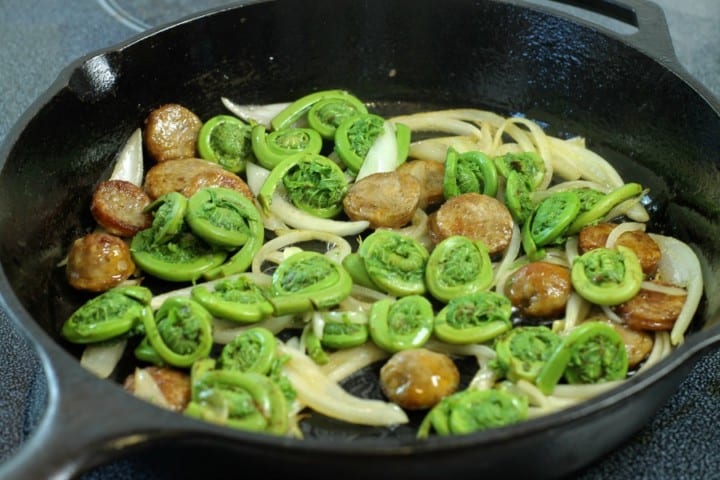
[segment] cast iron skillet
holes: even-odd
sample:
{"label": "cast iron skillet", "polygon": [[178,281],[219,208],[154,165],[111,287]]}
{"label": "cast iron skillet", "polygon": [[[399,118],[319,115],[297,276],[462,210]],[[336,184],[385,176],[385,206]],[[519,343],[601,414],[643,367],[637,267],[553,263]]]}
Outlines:
{"label": "cast iron skillet", "polygon": [[[36,429],[17,455],[0,468],[0,478],[68,478],[122,455],[147,449],[173,453],[166,468],[218,477],[222,470],[253,472],[257,469],[288,476],[429,478],[440,476],[498,474],[508,477],[556,477],[578,470],[614,448],[645,424],[678,386],[699,356],[720,342],[717,312],[718,235],[720,231],[720,108],[718,102],[688,76],[675,59],[661,9],[643,0],[583,2],[602,12],[638,27],[637,34],[622,36],[519,1],[411,0],[314,1],[310,2],[276,1],[222,8],[150,33],[113,48],[89,56],[68,67],[11,131],[2,150],[0,181],[0,289],[5,309],[37,348],[48,382],[46,409]],[[78,350],[57,335],[65,314],[85,298],[64,286],[57,266],[71,240],[94,227],[88,207],[93,186],[108,173],[115,153],[152,108],[164,102],[181,102],[205,118],[224,110],[218,100],[223,95],[249,104],[290,100],[315,89],[348,88],[384,111],[449,106],[488,108],[507,114],[519,112],[547,123],[549,132],[583,134],[592,147],[614,161],[626,180],[649,185],[654,231],[679,237],[697,249],[705,270],[707,292],[685,344],[661,363],[617,389],[567,411],[506,428],[469,436],[415,441],[411,429],[383,430],[346,427],[318,416],[309,426],[303,441],[238,432],[167,412],[127,395],[117,383],[96,379],[78,365]],[[360,376],[346,386],[354,392],[370,390],[371,378]]]}

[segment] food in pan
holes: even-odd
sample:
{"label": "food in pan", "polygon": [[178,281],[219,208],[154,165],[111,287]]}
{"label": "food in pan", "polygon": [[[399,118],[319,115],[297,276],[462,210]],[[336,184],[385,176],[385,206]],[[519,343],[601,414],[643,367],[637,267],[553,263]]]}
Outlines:
{"label": "food in pan", "polygon": [[[683,341],[704,290],[699,262],[692,249],[680,240],[647,230],[649,216],[642,202],[649,192],[640,184],[626,181],[579,137],[560,138],[547,134],[535,120],[474,109],[448,109],[381,117],[349,91],[323,89],[287,103],[247,106],[222,98],[226,113],[202,120],[185,106],[169,104],[153,110],[119,155],[112,177],[98,184],[91,208],[98,227],[73,243],[64,266],[70,285],[93,295],[65,321],[61,332],[67,341],[86,345],[81,362],[101,377],[110,377],[122,355],[134,359],[134,370],[123,381],[128,391],[160,406],[204,420],[244,430],[303,437],[302,419],[317,414],[360,425],[389,427],[417,420],[417,436],[466,434],[556,412],[608,390],[655,364]],[[375,377],[380,397],[364,398],[345,390],[342,382],[363,369]],[[457,363],[473,360],[472,375],[463,379]]]}

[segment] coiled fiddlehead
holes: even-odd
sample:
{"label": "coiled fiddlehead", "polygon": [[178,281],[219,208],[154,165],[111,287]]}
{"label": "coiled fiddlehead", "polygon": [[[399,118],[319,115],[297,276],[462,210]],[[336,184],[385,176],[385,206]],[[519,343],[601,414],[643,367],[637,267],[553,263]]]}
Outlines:
{"label": "coiled fiddlehead", "polygon": [[504,333],[495,339],[494,348],[497,354],[494,366],[502,375],[514,382],[522,379],[534,383],[545,363],[561,342],[561,337],[546,326],[539,325],[537,326],[518,326]]}
{"label": "coiled fiddlehead", "polygon": [[253,160],[253,153],[251,141],[251,133],[252,127],[238,118],[228,115],[218,115],[205,122],[198,133],[198,152],[203,159],[217,163],[227,170],[236,173],[243,172],[248,161]]}
{"label": "coiled fiddlehead", "polygon": [[541,391],[546,394],[551,394],[559,380],[564,377],[569,384],[590,384],[623,379],[627,376],[628,366],[628,359],[625,344],[616,330],[609,324],[599,321],[589,321],[579,325],[570,331],[548,359],[538,375],[536,382]]}
{"label": "coiled fiddlehead", "polygon": [[503,391],[494,389],[486,390],[467,389],[453,394],[441,400],[424,418],[418,430],[417,437],[422,439],[428,437],[433,429],[439,436],[462,435],[517,423],[527,418],[528,402],[526,397],[522,397]]}
{"label": "coiled fiddlehead", "polygon": [[209,355],[213,344],[212,327],[212,315],[199,304],[190,298],[180,297],[171,297],[164,301],[153,317],[144,317],[143,322],[146,337],[136,350],[135,354],[139,359],[158,363],[162,363],[178,367],[190,367],[195,361],[205,358]]}
{"label": "coiled fiddlehead", "polygon": [[581,205],[580,199],[574,191],[564,191],[552,195],[546,198],[536,206],[523,225],[522,236],[523,247],[531,260],[538,260],[544,257],[544,251],[540,248],[550,244],[564,242],[568,227],[575,219],[580,211]]}
{"label": "coiled fiddlehead", "polygon": [[284,160],[293,155],[302,153],[307,154],[319,154],[323,146],[322,136],[315,130],[308,128],[288,128],[268,133],[264,125],[255,125],[252,130],[252,146],[255,157],[260,165],[271,170]]}
{"label": "coiled fiddlehead", "polygon": [[216,283],[213,290],[201,285],[192,288],[191,297],[202,305],[213,315],[217,317],[242,323],[252,323],[257,322],[273,314],[274,310],[272,305],[266,297],[270,294],[264,289],[245,276],[240,275],[236,278],[223,280]]}
{"label": "coiled fiddlehead", "polygon": [[573,287],[578,294],[590,302],[600,305],[618,305],[634,297],[640,290],[643,279],[642,267],[635,253],[629,248],[618,245],[614,248],[599,248],[591,250],[574,259],[571,271],[571,280]]}
{"label": "coiled fiddlehead", "polygon": [[498,187],[497,171],[494,163],[488,156],[479,151],[470,151],[461,153],[449,146],[445,161],[445,170],[443,184],[444,197],[448,199],[464,193],[473,192],[495,197]]}
{"label": "coiled fiddlehead", "polygon": [[358,253],[362,259],[366,271],[373,283],[386,292],[396,296],[421,295],[426,292],[425,277],[425,269],[429,256],[429,252],[419,241],[390,230],[376,230],[363,240],[358,249]]}
{"label": "coiled fiddlehead", "polygon": [[486,291],[461,296],[451,299],[448,304],[439,311],[435,318],[434,331],[437,337],[446,342],[456,344],[466,344],[481,343],[492,339],[513,327],[510,318],[512,307],[510,300],[506,297],[494,292]]}
{"label": "coiled fiddlehead", "polygon": [[63,325],[61,332],[62,336],[71,342],[82,344],[100,342],[128,334],[132,334],[145,318],[153,316],[149,305],[153,294],[148,288],[140,286],[120,286],[107,291],[89,300],[74,312]]}
{"label": "coiled fiddlehead", "polygon": [[273,273],[271,284],[269,301],[273,304],[276,315],[306,312],[311,310],[328,308],[336,305],[350,294],[352,287],[352,281],[346,270],[338,263],[318,252],[312,251],[301,251],[283,260]]}
{"label": "coiled fiddlehead", "polygon": [[425,271],[425,279],[428,290],[436,299],[446,302],[456,297],[481,291],[490,286],[493,276],[493,269],[488,250],[481,241],[475,242],[464,236],[457,235],[446,238],[433,248],[430,254]]}
{"label": "coiled fiddlehead", "polygon": [[545,164],[542,158],[536,152],[522,152],[518,153],[508,153],[504,155],[492,158],[499,173],[507,179],[514,170],[526,183],[531,190],[535,190],[542,182],[546,172]]}
{"label": "coiled fiddlehead", "polygon": [[267,376],[252,372],[244,372],[214,368],[214,362],[207,364],[200,362],[193,367],[191,375],[191,399],[183,414],[196,418],[241,430],[280,435],[287,433],[288,427],[288,402],[278,384]]}
{"label": "coiled fiddlehead", "polygon": [[358,115],[345,119],[336,129],[334,140],[334,148],[337,155],[352,174],[357,174],[361,167],[368,153],[378,137],[384,130],[385,119],[375,114],[367,113]]}
{"label": "coiled fiddlehead", "polygon": [[171,240],[182,231],[184,226],[185,214],[187,210],[187,198],[178,192],[170,192],[163,195],[152,202],[143,211],[153,213],[153,220],[151,226],[153,233],[153,242],[157,245],[166,243]]}
{"label": "coiled fiddlehead", "polygon": [[276,358],[277,348],[277,341],[271,331],[262,327],[252,327],[239,334],[230,342],[223,347],[220,355],[219,362],[222,369],[233,370],[244,372],[252,372],[264,375],[268,374]]}
{"label": "coiled fiddlehead", "polygon": [[322,136],[325,140],[333,140],[338,126],[346,119],[359,114],[364,114],[368,113],[367,108],[358,98],[348,93],[341,96],[326,98],[315,103],[309,110],[307,114],[308,124]]}
{"label": "coiled fiddlehead", "polygon": [[420,347],[426,343],[433,331],[434,314],[432,305],[427,298],[419,295],[409,295],[394,301],[390,299],[383,299],[375,302],[371,308],[369,322],[369,332],[374,343],[386,351],[393,352]]}
{"label": "coiled fiddlehead", "polygon": [[343,211],[342,201],[348,189],[348,182],[345,175],[337,164],[325,156],[316,154],[301,154],[290,157],[278,164],[272,171],[263,184],[258,195],[258,199],[264,208],[269,208],[272,202],[272,197],[281,182],[290,201],[298,208],[312,215],[323,218],[333,218]]}

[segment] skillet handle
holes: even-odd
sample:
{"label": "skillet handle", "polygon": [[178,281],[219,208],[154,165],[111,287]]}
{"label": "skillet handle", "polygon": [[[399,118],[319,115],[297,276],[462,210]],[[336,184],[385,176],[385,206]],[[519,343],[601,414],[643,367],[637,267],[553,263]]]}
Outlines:
{"label": "skillet handle", "polygon": [[36,427],[14,455],[0,465],[0,479],[33,480],[40,479],[69,480],[90,469],[132,451],[177,434],[187,425],[186,420],[180,415],[157,408],[122,391],[121,386],[108,381],[101,381],[79,367],[76,361],[54,344],[48,343],[46,352],[36,350],[40,357],[47,381],[46,408]]}
{"label": "skillet handle", "polygon": [[[621,39],[633,47],[645,53],[669,67],[674,68],[681,66],[676,55],[665,14],[660,6],[647,0],[549,0],[553,3],[558,3],[589,11],[621,22],[638,29],[634,32],[625,34],[614,32],[615,37],[619,35]],[[564,12],[572,14],[566,10]]]}

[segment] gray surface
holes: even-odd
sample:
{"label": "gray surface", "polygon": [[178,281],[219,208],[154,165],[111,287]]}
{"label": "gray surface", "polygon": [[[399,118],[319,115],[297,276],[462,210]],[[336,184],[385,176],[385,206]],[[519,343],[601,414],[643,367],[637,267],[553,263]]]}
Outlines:
{"label": "gray surface", "polygon": [[[0,140],[4,137],[23,112],[53,81],[62,68],[77,58],[98,49],[113,45],[135,35],[142,27],[168,22],[178,17],[230,2],[166,0],[153,2],[125,0],[39,0],[33,3],[22,0],[3,0],[0,5]],[[585,479],[626,478],[678,479],[720,478],[720,351],[702,358],[677,392],[647,426],[625,444],[577,477]],[[0,307],[0,461],[6,459],[22,446],[42,405],[37,405],[38,397],[42,398],[44,382],[32,349],[18,333]],[[674,46],[680,62],[694,78],[720,98],[720,0],[656,0],[665,10]],[[142,463],[122,461],[93,472],[86,477],[94,479],[123,478],[143,479],[158,478],[144,470]],[[110,11],[119,4],[125,11]],[[544,0],[536,0],[537,4],[549,4]]]}

